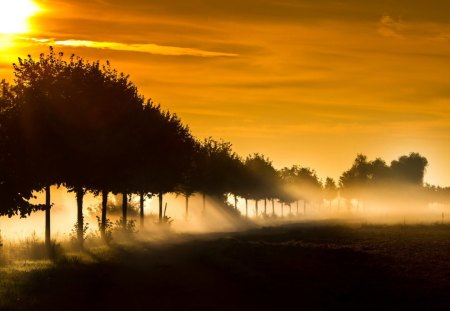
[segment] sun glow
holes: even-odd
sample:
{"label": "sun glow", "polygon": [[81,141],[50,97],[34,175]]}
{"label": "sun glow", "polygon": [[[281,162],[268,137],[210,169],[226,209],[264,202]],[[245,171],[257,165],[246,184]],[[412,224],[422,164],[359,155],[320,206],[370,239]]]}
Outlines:
{"label": "sun glow", "polygon": [[15,34],[26,33],[30,31],[29,18],[39,12],[40,10],[39,6],[31,0],[0,0],[0,34]]}

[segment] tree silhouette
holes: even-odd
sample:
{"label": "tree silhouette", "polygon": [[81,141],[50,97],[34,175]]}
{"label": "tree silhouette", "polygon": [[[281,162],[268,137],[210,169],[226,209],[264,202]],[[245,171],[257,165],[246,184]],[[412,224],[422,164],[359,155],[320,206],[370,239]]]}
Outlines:
{"label": "tree silhouette", "polygon": [[18,119],[20,107],[13,88],[3,80],[0,83],[0,215],[12,216],[18,214],[22,217],[26,217],[33,211],[42,209],[44,205],[33,205],[28,202],[33,197],[34,184],[29,171],[24,165],[27,157],[23,146],[20,142],[21,138],[21,133]]}
{"label": "tree silhouette", "polygon": [[340,179],[340,184],[344,197],[350,198],[357,198],[359,204],[361,200],[379,201],[382,195],[384,201],[392,201],[403,200],[407,198],[411,199],[419,194],[423,183],[423,179],[428,160],[417,153],[412,153],[408,156],[402,156],[397,160],[392,161],[390,166],[387,166],[384,160],[378,158],[373,161],[368,161],[366,156],[360,154],[356,158],[351,168],[343,173]]}
{"label": "tree silhouette", "polygon": [[188,220],[189,212],[189,199],[194,193],[199,191],[202,182],[200,172],[203,158],[203,154],[201,152],[201,144],[197,141],[193,141],[193,145],[192,154],[191,160],[183,174],[181,182],[177,185],[176,189],[176,193],[184,195],[185,199],[185,219]]}
{"label": "tree silhouette", "polygon": [[60,184],[65,171],[68,152],[65,136],[65,131],[61,129],[58,116],[57,103],[63,96],[63,89],[57,78],[64,71],[65,62],[50,49],[50,55],[41,54],[39,60],[35,61],[30,55],[25,59],[19,59],[19,64],[14,64],[15,84],[14,89],[17,95],[17,100],[19,104],[18,119],[20,126],[20,145],[24,146],[24,151],[27,156],[23,162],[29,171],[36,190],[45,189],[46,195],[46,211],[45,242],[48,248],[50,247],[50,186],[54,184]]}
{"label": "tree silhouette", "polygon": [[281,190],[282,202],[290,204],[295,201],[303,200],[303,212],[306,213],[306,204],[311,202],[320,200],[321,196],[322,186],[314,170],[309,168],[294,165],[289,168],[284,168],[279,172],[284,182],[283,192]]}
{"label": "tree silhouette", "polygon": [[358,204],[361,199],[364,199],[366,192],[367,187],[369,186],[374,176],[372,170],[372,164],[367,160],[367,156],[360,154],[358,154],[352,166],[349,170],[345,171],[340,178],[340,187],[344,196],[348,198],[358,198]]}
{"label": "tree silhouette", "polygon": [[256,216],[259,216],[258,201],[270,199],[275,196],[275,189],[277,189],[279,179],[277,171],[273,167],[271,161],[263,155],[256,153],[247,157],[244,163],[248,173],[247,181],[247,189],[248,189],[246,198],[249,199],[255,200],[255,208]]}
{"label": "tree silhouette", "polygon": [[199,190],[203,195],[203,210],[205,207],[205,196],[207,195],[215,197],[221,201],[225,201],[225,194],[230,193],[236,189],[236,184],[235,179],[241,166],[241,162],[238,156],[232,151],[231,144],[227,142],[214,140],[211,138],[207,138],[202,142],[199,155],[198,156],[198,175],[200,179]]}
{"label": "tree silhouette", "polygon": [[135,162],[136,167],[132,170],[133,174],[131,179],[134,189],[141,193],[153,193],[158,194],[159,200],[159,222],[163,221],[162,199],[164,193],[176,191],[179,185],[182,184],[191,168],[194,154],[196,151],[196,144],[188,128],[182,124],[180,119],[176,115],[166,111],[161,111],[160,106],[155,106],[148,102],[144,109],[142,116],[142,125],[136,134],[137,139],[136,151],[139,155]]}
{"label": "tree silhouette", "polygon": [[234,208],[237,213],[238,211],[238,207],[237,205],[238,201],[238,197],[245,198],[247,214],[248,212],[248,201],[250,186],[251,173],[245,165],[243,161],[239,156],[235,155],[233,159],[232,172],[231,170],[232,177],[230,181],[230,194],[232,194],[234,198]]}
{"label": "tree silhouette", "polygon": [[417,153],[411,153],[407,156],[402,156],[391,162],[390,168],[392,181],[395,185],[396,191],[391,194],[391,200],[393,199],[403,203],[407,201],[409,202],[409,206],[415,205],[419,206],[426,203],[423,199],[422,194],[424,192],[423,183],[425,172],[428,162],[426,158]]}
{"label": "tree silhouette", "polygon": [[398,181],[421,186],[423,185],[423,180],[425,172],[428,162],[426,158],[422,156],[418,153],[411,153],[407,156],[402,156],[397,160],[391,161],[391,171],[394,178]]}
{"label": "tree silhouette", "polygon": [[328,177],[327,177],[325,181],[324,188],[324,195],[325,199],[329,201],[329,204],[331,210],[331,204],[332,200],[336,198],[337,194],[338,188],[335,181],[332,178]]}

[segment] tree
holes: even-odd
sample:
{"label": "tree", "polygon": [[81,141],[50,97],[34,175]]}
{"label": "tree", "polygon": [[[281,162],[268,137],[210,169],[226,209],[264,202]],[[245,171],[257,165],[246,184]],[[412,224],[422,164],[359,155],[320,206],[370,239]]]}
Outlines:
{"label": "tree", "polygon": [[336,198],[338,189],[336,183],[332,178],[328,177],[327,177],[325,181],[324,188],[324,195],[325,199],[329,201],[330,207],[331,209],[331,203],[334,198]]}
{"label": "tree", "polygon": [[206,194],[215,197],[223,202],[226,200],[226,194],[236,190],[237,183],[236,179],[242,167],[242,164],[237,154],[232,151],[232,146],[229,142],[213,140],[211,137],[204,140],[200,146],[200,151],[198,155],[198,161],[197,172],[199,179],[198,189],[203,195],[203,211],[205,208],[205,202]]}
{"label": "tree", "polygon": [[391,161],[391,170],[393,178],[398,181],[414,185],[422,186],[425,173],[428,162],[426,158],[422,156],[418,153],[411,153],[407,156],[402,156],[397,160]]}
{"label": "tree", "polygon": [[279,172],[284,182],[283,193],[282,191],[283,202],[289,204],[298,200],[303,200],[304,213],[306,213],[306,203],[316,201],[321,197],[322,186],[314,170],[309,168],[295,165],[289,168],[284,168]]}
{"label": "tree", "polygon": [[402,156],[397,160],[392,161],[390,166],[386,165],[385,161],[379,158],[372,161],[368,161],[366,156],[362,155],[357,156],[351,168],[343,173],[339,180],[343,195],[349,199],[354,198],[358,198],[358,205],[361,200],[376,202],[383,198],[383,202],[388,202],[395,203],[399,200],[411,200],[419,194],[423,184],[423,179],[428,161],[418,153],[412,153],[408,156]]}
{"label": "tree", "polygon": [[368,183],[370,174],[370,165],[367,160],[367,156],[360,154],[358,154],[351,168],[343,173],[340,178],[340,186],[343,191],[343,194],[348,197],[359,197],[360,193],[361,187]]}
{"label": "tree", "polygon": [[[247,183],[247,193],[246,198],[255,200],[256,217],[259,213],[258,208],[258,200],[265,200],[265,208],[267,204],[266,200],[274,197],[278,186],[279,180],[277,171],[274,168],[271,161],[263,155],[256,153],[247,157],[244,163],[246,169],[248,173],[246,181]],[[264,212],[266,215],[266,208]]]}
{"label": "tree", "polygon": [[185,219],[188,220],[189,212],[189,199],[195,192],[199,191],[201,183],[200,173],[200,167],[202,163],[201,145],[198,141],[194,140],[193,143],[192,155],[191,160],[183,174],[181,181],[176,188],[176,193],[184,195],[185,199]]}
{"label": "tree", "polygon": [[42,209],[44,205],[33,205],[28,202],[33,196],[34,185],[25,166],[25,152],[22,145],[19,143],[20,139],[20,130],[18,122],[18,118],[19,108],[14,91],[8,83],[3,80],[0,83],[0,215],[12,216],[18,214],[22,217],[28,216],[31,212]]}
{"label": "tree", "polygon": [[373,161],[368,161],[366,155],[358,154],[351,168],[343,173],[340,178],[340,187],[344,196],[349,199],[354,198],[358,199],[358,206],[361,201],[370,198],[376,186],[379,188],[389,177],[389,169],[384,161],[378,158]]}
{"label": "tree", "polygon": [[395,204],[397,205],[403,205],[407,202],[409,206],[422,206],[427,203],[423,199],[423,191],[424,193],[423,181],[428,163],[427,159],[418,153],[411,153],[407,156],[402,156],[391,162],[390,170],[391,172],[391,183],[395,184],[396,191],[390,193],[390,199],[402,204]]}
{"label": "tree", "polygon": [[132,190],[141,194],[151,192],[159,195],[159,221],[163,221],[162,201],[164,193],[173,192],[180,188],[179,185],[186,181],[184,186],[186,191],[192,185],[188,185],[188,175],[192,169],[193,158],[197,151],[197,146],[189,130],[176,115],[166,111],[162,111],[159,105],[157,107],[148,101],[144,107],[138,127],[135,128],[136,132],[132,140],[135,144],[132,148],[135,152],[134,167],[129,171],[134,173],[127,180],[130,182]]}
{"label": "tree", "polygon": [[65,67],[60,55],[56,56],[52,48],[48,56],[41,54],[37,62],[30,56],[24,60],[19,58],[19,64],[14,64],[15,84],[13,88],[16,96],[18,110],[16,123],[20,125],[17,144],[22,146],[25,155],[23,163],[29,173],[29,177],[33,182],[33,186],[35,190],[45,189],[46,195],[45,214],[46,212],[45,241],[48,248],[50,247],[50,186],[54,184],[60,184],[62,180],[67,145],[63,143],[58,144],[54,142],[65,142],[64,131],[61,131],[58,123],[57,112],[52,104],[59,98],[63,90],[56,77],[63,71]]}

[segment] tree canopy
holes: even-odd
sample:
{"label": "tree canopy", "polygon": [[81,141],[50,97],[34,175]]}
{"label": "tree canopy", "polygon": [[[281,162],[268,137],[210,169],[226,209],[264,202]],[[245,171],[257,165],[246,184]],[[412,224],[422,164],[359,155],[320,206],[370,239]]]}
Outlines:
{"label": "tree canopy", "polygon": [[288,203],[299,200],[309,201],[307,202],[315,201],[319,199],[321,195],[322,185],[318,178],[316,173],[313,169],[297,165],[293,165],[293,166],[289,168],[287,167],[283,168],[280,173],[285,185],[286,196]]}
{"label": "tree canopy", "polygon": [[356,158],[351,168],[343,173],[340,178],[340,186],[343,196],[349,198],[356,198],[362,200],[381,201],[379,200],[389,201],[401,200],[408,196],[411,198],[420,194],[416,188],[423,186],[423,179],[428,162],[426,158],[417,153],[411,153],[407,156],[401,156],[396,160],[392,161],[389,167],[384,160],[378,158],[372,161],[368,161],[365,155],[359,154]]}

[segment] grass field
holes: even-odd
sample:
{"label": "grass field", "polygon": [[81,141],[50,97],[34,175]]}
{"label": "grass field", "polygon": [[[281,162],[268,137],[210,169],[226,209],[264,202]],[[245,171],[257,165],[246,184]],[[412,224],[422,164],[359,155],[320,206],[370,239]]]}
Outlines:
{"label": "grass field", "polygon": [[8,310],[196,310],[289,310],[293,309],[314,310],[350,309],[369,310],[416,309],[429,310],[450,309],[450,225],[420,225],[412,226],[350,225],[315,222],[254,229],[243,232],[202,235],[177,235],[156,241],[137,241],[90,249],[81,253],[67,253],[54,262],[34,260],[23,260],[4,262],[0,271],[0,310]]}

